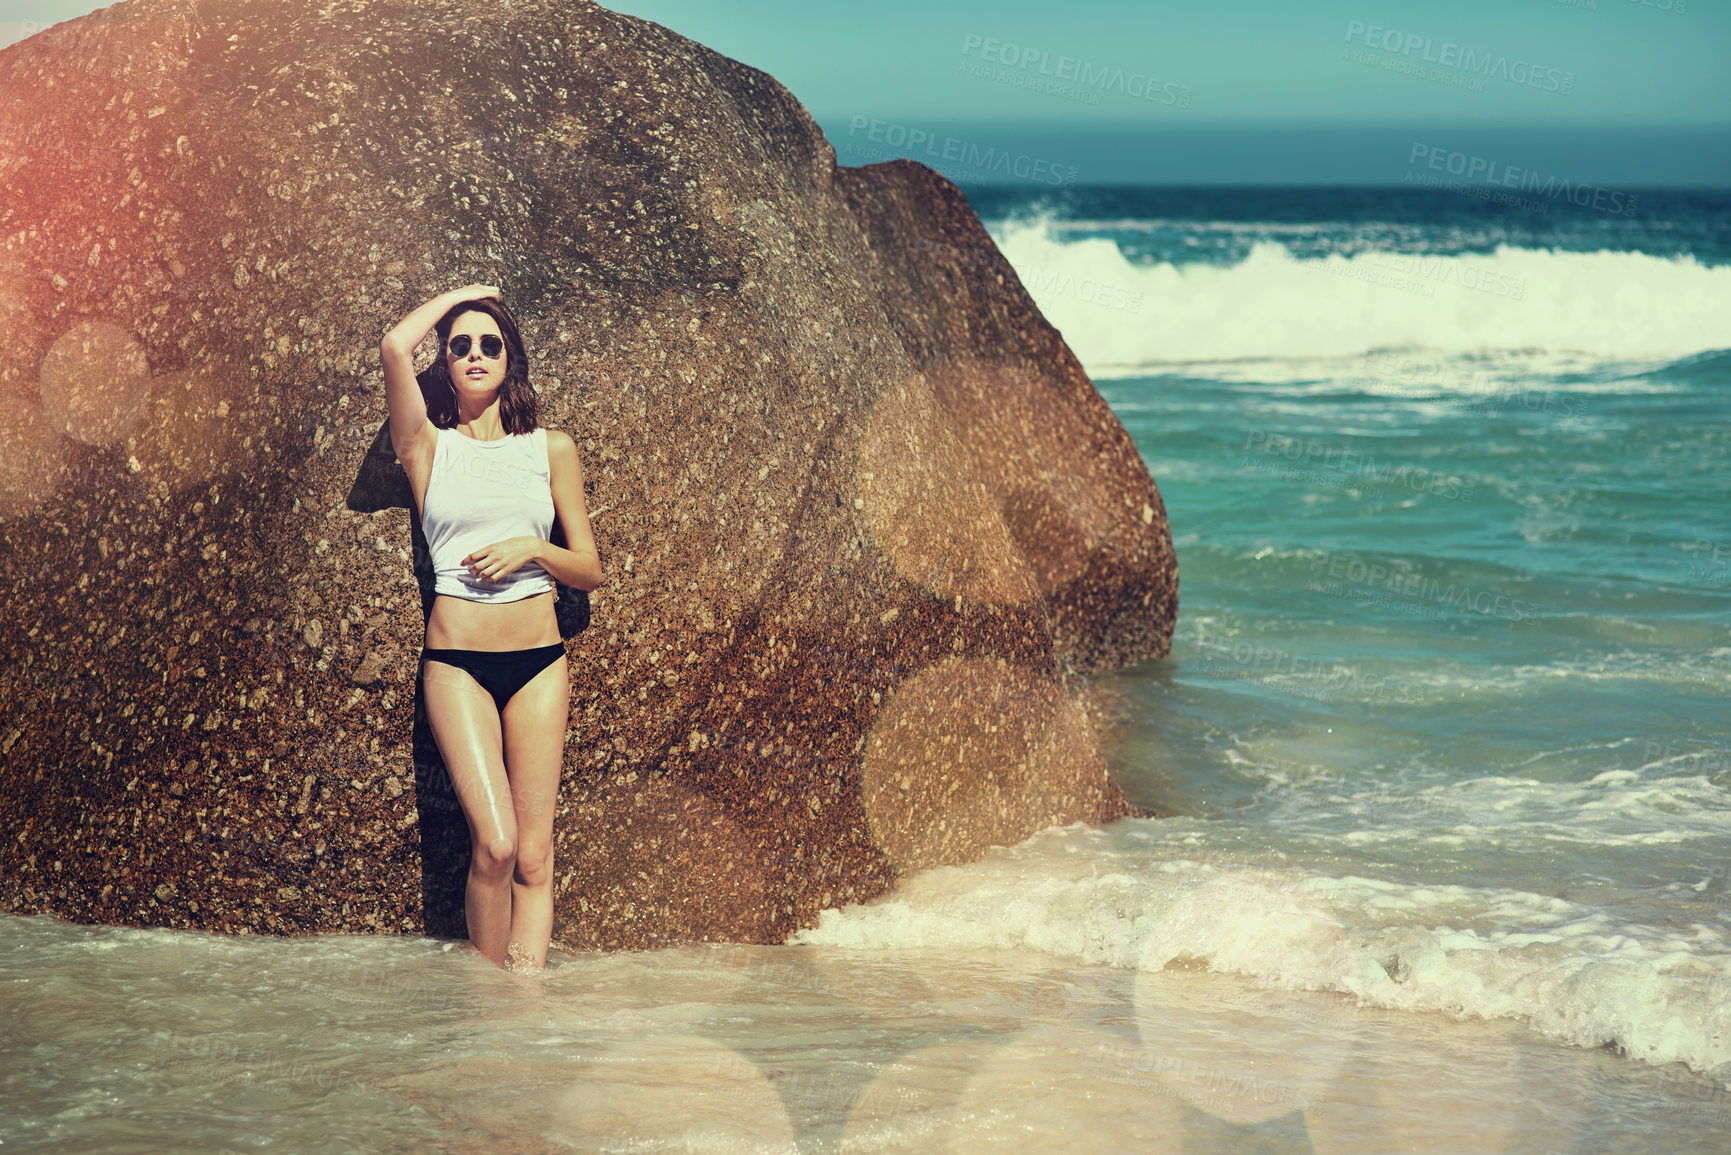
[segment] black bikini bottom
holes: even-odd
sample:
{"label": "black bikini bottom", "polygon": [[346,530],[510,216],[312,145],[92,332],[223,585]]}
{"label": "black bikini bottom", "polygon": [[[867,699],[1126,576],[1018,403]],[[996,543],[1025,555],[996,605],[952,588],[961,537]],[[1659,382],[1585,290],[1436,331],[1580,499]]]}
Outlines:
{"label": "black bikini bottom", "polygon": [[472,676],[479,685],[491,695],[501,713],[512,696],[544,669],[566,653],[564,643],[554,643],[546,646],[514,651],[483,651],[464,649],[422,649],[422,659],[446,663],[464,670]]}

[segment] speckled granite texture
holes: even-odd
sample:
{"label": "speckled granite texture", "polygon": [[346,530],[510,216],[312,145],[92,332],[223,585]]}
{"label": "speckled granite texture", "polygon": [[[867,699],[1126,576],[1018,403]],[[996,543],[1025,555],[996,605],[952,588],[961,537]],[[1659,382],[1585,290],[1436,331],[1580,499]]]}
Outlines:
{"label": "speckled granite texture", "polygon": [[572,947],[638,948],[695,939],[778,941],[827,906],[878,896],[907,871],[966,860],[1053,823],[1124,815],[1086,707],[1086,674],[1167,650],[1176,609],[1177,571],[1162,501],[1127,437],[953,186],[912,162],[840,170],[814,121],[774,79],[649,24],[578,1],[398,3],[134,1],[52,29],[0,53],[0,512],[9,613],[0,619],[0,908],[90,921],[241,932],[390,931],[460,936],[468,835],[419,708],[414,668],[425,625],[407,487],[387,445],[377,342],[396,318],[437,291],[470,282],[500,283],[524,320],[546,423],[581,445],[606,573],[589,631],[572,642],[572,722],[557,812],[555,940]]}

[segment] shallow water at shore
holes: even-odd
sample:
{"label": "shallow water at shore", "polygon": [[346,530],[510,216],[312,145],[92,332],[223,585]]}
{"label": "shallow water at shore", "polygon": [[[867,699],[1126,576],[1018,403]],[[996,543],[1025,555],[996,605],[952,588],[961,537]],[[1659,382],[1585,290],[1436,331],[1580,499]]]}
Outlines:
{"label": "shallow water at shore", "polygon": [[1606,1052],[1560,1046],[1515,1023],[1362,1008],[1344,995],[1262,990],[1229,974],[1063,963],[1030,950],[700,946],[639,954],[557,954],[539,978],[501,973],[461,944],[384,937],[224,938],[179,931],[75,927],[44,917],[3,916],[0,1136],[8,1150],[591,1151],[1213,1150],[1356,1151],[1721,1151],[1731,1092],[1681,1069],[1634,1063]]}

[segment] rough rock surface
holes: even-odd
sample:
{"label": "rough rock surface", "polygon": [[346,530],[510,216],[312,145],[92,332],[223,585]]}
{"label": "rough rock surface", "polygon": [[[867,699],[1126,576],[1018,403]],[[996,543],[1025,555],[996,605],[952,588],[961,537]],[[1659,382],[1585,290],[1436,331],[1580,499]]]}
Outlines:
{"label": "rough rock surface", "polygon": [[135,0],[54,28],[0,53],[0,512],[9,613],[0,619],[0,908],[97,922],[281,933],[382,930],[461,935],[467,833],[419,709],[415,662],[425,628],[406,483],[389,455],[376,343],[398,316],[440,290],[470,282],[500,283],[525,324],[546,425],[569,430],[582,448],[607,576],[589,630],[572,642],[572,724],[556,815],[556,939],[572,947],[642,947],[689,939],[780,940],[823,907],[878,896],[907,871],[965,860],[1051,824],[1124,815],[1084,706],[1086,673],[1166,651],[1176,610],[1176,566],[1161,500],[1129,440],[951,184],[912,162],[845,170],[805,110],[770,77],[654,26],[577,0],[486,3]]}

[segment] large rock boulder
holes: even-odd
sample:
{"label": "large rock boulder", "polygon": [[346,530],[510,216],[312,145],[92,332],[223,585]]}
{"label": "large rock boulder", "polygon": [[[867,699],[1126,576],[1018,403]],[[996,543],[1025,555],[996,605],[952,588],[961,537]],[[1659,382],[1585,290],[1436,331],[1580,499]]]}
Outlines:
{"label": "large rock boulder", "polygon": [[964,860],[1053,823],[1113,820],[1129,808],[1106,774],[1086,698],[1088,672],[1166,652],[1177,604],[1174,557],[1161,500],[1129,440],[953,186],[912,162],[844,169],[806,111],[773,79],[658,27],[576,0],[514,3],[134,0],[43,32],[0,55],[0,507],[8,613],[0,622],[0,908],[87,921],[282,933],[382,929],[461,935],[467,833],[419,708],[415,674],[427,601],[407,487],[387,444],[377,341],[407,309],[447,287],[499,283],[525,323],[546,425],[568,430],[582,447],[608,583],[595,593],[593,626],[572,643],[572,722],[556,820],[556,939],[570,946],[642,947],[689,939],[780,940],[823,907],[879,895],[907,871]]}

